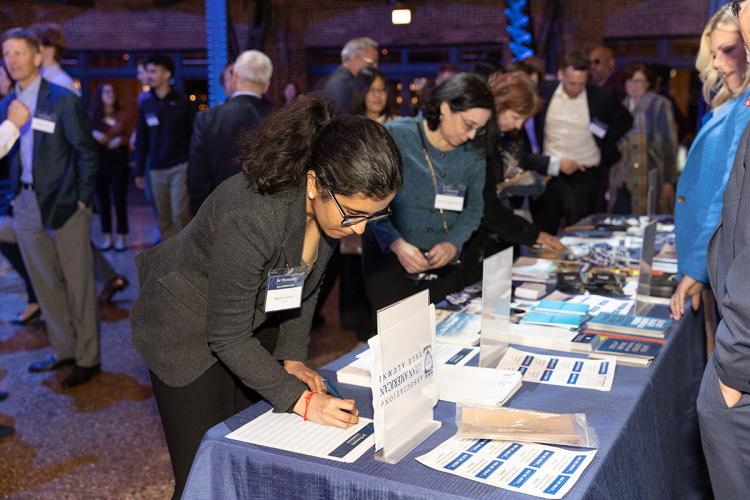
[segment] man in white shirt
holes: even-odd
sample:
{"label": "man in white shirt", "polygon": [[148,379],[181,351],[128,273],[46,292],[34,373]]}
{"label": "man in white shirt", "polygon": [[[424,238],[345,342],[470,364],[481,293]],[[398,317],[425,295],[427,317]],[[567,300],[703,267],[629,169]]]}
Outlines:
{"label": "man in white shirt", "polygon": [[[543,110],[535,117],[536,137],[542,139],[540,146],[545,154],[551,157],[548,173],[552,178],[548,183],[543,196],[531,203],[535,221],[545,231],[555,235],[561,223],[569,225],[594,212],[599,187],[597,183],[598,169],[607,169],[620,158],[616,143],[632,127],[632,117],[618,101],[611,89],[588,84],[589,59],[580,52],[576,51],[567,54],[558,75],[559,82],[540,82],[540,93],[545,103]],[[560,169],[560,161],[569,159],[581,166],[582,170],[568,175],[565,169]]]}

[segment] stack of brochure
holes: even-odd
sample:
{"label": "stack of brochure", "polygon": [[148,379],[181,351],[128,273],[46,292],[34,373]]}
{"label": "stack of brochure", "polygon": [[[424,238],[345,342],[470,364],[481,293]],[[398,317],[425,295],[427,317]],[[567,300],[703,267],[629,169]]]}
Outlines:
{"label": "stack of brochure", "polygon": [[585,321],[589,308],[588,304],[578,304],[564,301],[552,300],[543,300],[521,319],[521,324],[532,325],[555,326],[569,328],[577,328]]}
{"label": "stack of brochure", "polygon": [[645,316],[627,315],[608,313],[599,313],[588,321],[588,328],[601,332],[609,332],[627,335],[632,335],[660,339],[664,339],[672,323],[672,320]]}
{"label": "stack of brochure", "polygon": [[481,325],[481,315],[467,312],[463,310],[451,312],[438,322],[436,328],[436,338],[437,342],[470,347],[479,344]]}

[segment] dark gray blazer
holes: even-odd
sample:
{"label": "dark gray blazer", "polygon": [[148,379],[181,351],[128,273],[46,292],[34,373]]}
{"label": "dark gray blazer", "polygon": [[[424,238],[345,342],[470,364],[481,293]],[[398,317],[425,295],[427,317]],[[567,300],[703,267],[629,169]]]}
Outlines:
{"label": "dark gray blazer", "polygon": [[[59,229],[78,209],[78,200],[88,205],[92,205],[98,161],[98,150],[91,133],[90,125],[80,100],[73,92],[42,79],[38,95],[35,116],[53,120],[56,124],[53,134],[34,130],[33,167],[34,190],[41,213],[42,223],[50,229]],[[20,179],[22,171],[19,139],[9,153],[8,158],[12,188],[17,193],[20,188]],[[13,90],[0,103],[0,122],[6,119],[8,107],[16,97]]]}
{"label": "dark gray blazer", "polygon": [[[131,313],[134,345],[154,374],[168,386],[182,387],[192,382],[219,360],[246,385],[260,394],[278,410],[285,411],[291,408],[306,388],[301,381],[284,370],[278,360],[306,360],[309,332],[322,277],[335,242],[323,236],[320,241],[318,259],[304,286],[302,308],[266,314],[264,310],[268,274],[272,269],[300,266],[306,218],[304,182],[298,188],[274,195],[262,195],[250,188],[243,174],[237,174],[223,183],[208,197],[191,223],[177,235],[156,247],[141,253],[136,259],[141,288]],[[256,333],[269,324],[278,325],[278,337],[272,355],[259,343]]]}
{"label": "dark gray blazer", "polygon": [[750,126],[745,131],[738,147],[726,190],[724,194],[721,220],[709,244],[707,263],[710,282],[714,292],[721,317],[716,334],[715,352],[716,367],[720,380],[726,385],[744,393],[750,393],[750,175],[746,175],[746,167],[750,160]]}

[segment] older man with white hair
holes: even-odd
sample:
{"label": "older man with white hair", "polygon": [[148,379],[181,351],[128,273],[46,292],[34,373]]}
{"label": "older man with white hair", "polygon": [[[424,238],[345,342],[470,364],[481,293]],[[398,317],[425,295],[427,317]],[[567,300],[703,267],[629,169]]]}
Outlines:
{"label": "older man with white hair", "polygon": [[272,109],[272,104],[263,97],[269,86],[273,70],[271,60],[262,52],[255,50],[248,50],[239,55],[234,64],[231,80],[234,91],[231,97],[224,103],[216,107],[200,112],[195,120],[188,161],[188,186],[191,208],[195,214],[209,194],[222,182],[240,171],[240,165],[236,162],[238,141],[243,132],[256,128]]}
{"label": "older man with white hair", "polygon": [[378,59],[378,43],[368,37],[359,37],[348,41],[344,46],[341,52],[341,58],[342,62],[326,80],[323,89],[336,103],[337,115],[355,114],[355,77],[364,67],[377,67]]}

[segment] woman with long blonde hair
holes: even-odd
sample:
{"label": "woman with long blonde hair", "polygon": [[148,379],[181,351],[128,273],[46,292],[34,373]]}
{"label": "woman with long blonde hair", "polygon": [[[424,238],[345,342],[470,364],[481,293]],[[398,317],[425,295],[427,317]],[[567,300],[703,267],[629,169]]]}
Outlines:
{"label": "woman with long blonde hair", "polygon": [[679,319],[685,310],[685,301],[690,298],[693,309],[697,310],[701,301],[701,295],[708,280],[706,261],[708,242],[719,220],[723,205],[723,195],[740,138],[750,120],[749,99],[750,73],[738,21],[727,4],[710,19],[702,35],[696,65],[703,83],[703,95],[711,109],[692,145],[677,187],[675,213],[675,229],[680,282],[672,297],[670,307],[674,318]]}

